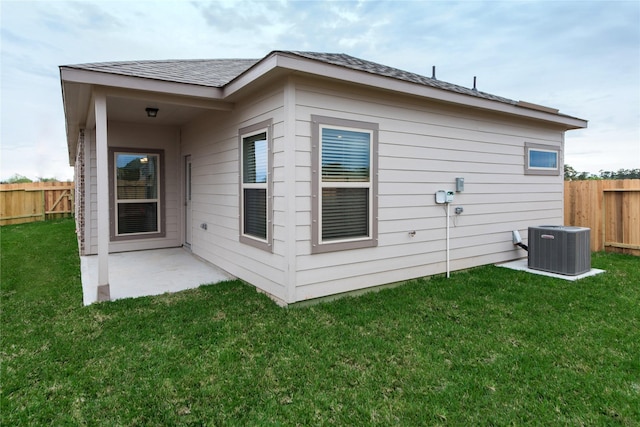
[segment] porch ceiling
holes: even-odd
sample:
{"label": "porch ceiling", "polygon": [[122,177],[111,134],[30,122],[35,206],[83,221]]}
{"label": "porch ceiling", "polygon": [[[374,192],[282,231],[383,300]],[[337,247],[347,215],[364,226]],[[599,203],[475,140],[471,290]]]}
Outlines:
{"label": "porch ceiling", "polygon": [[[193,120],[198,116],[209,110],[205,108],[194,106],[182,105],[150,99],[150,100],[109,96],[107,99],[107,117],[109,121],[114,121],[171,126],[180,126]],[[153,118],[148,117],[146,111],[148,107],[158,108],[158,112],[157,116]]]}
{"label": "porch ceiling", "polygon": [[[95,123],[94,108],[92,104],[94,90],[100,88],[107,93],[107,120],[111,120],[171,126],[180,126],[194,119],[199,115],[211,110],[224,111],[232,111],[234,103],[222,100],[217,94],[218,88],[200,88],[199,96],[192,94],[193,86],[161,82],[154,82],[148,89],[109,85],[103,76],[94,77],[95,81],[78,79],[65,80],[65,70],[61,70],[62,90],[67,132],[67,142],[69,154],[69,163],[72,167],[75,162],[78,134],[79,130],[86,127],[91,128]],[[158,116],[154,119],[147,117],[145,109],[149,107],[159,108]]]}

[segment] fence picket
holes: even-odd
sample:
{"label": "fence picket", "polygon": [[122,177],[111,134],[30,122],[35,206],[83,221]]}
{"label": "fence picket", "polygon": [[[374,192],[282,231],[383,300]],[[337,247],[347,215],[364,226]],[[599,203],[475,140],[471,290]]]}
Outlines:
{"label": "fence picket", "polygon": [[587,227],[591,228],[591,251],[598,251],[604,250],[631,254],[640,256],[640,179],[630,179],[626,180],[601,180],[565,181],[565,201],[564,224],[569,225]]}
{"label": "fence picket", "polygon": [[39,182],[37,183],[11,184],[0,184],[0,225],[16,224],[72,216],[74,211],[74,203],[73,196],[75,187],[73,182]]}

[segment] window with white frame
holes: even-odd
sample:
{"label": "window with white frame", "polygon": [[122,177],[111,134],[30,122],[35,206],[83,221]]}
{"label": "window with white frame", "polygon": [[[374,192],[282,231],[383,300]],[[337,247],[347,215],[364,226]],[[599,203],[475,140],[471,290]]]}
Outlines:
{"label": "window with white frame", "polygon": [[313,208],[312,252],[316,253],[376,246],[377,242],[377,153],[378,125],[373,123],[318,116],[312,116]]}
{"label": "window with white frame", "polygon": [[561,161],[560,150],[558,147],[540,144],[525,143],[525,174],[532,175],[560,175],[560,165]]}
{"label": "window with white frame", "polygon": [[271,218],[270,197],[271,175],[270,171],[271,163],[270,157],[271,149],[270,135],[271,121],[266,121],[240,130],[240,140],[239,144],[241,173],[240,192],[240,241],[267,250],[271,250],[271,232],[270,228]]}
{"label": "window with white frame", "polygon": [[111,152],[111,183],[113,198],[110,208],[113,220],[111,224],[111,236],[113,240],[121,240],[164,236],[164,220],[162,210],[163,181],[161,178],[163,173],[163,152],[159,150],[137,150],[113,148]]}

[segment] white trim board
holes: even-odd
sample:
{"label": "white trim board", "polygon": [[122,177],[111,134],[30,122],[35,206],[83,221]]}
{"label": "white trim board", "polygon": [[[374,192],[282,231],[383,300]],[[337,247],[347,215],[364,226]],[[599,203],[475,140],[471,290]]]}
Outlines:
{"label": "white trim board", "polygon": [[551,277],[557,278],[570,281],[575,281],[583,278],[597,275],[605,272],[605,270],[595,269],[593,268],[589,271],[585,273],[578,275],[572,276],[559,274],[540,270],[532,269],[528,267],[528,258],[523,258],[518,260],[512,261],[506,263],[498,264],[495,266],[507,268],[514,270],[529,272],[529,273]]}

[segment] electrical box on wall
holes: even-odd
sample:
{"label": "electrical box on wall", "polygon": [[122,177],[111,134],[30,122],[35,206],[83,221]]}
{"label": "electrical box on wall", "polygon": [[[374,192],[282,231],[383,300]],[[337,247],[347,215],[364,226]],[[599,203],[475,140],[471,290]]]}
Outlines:
{"label": "electrical box on wall", "polygon": [[454,200],[454,193],[455,192],[451,191],[440,190],[435,193],[435,200],[437,204],[452,203]]}
{"label": "electrical box on wall", "polygon": [[464,190],[464,178],[459,177],[457,178],[456,179],[456,192],[463,192]]}
{"label": "electrical box on wall", "polygon": [[446,194],[446,203],[452,203],[454,200],[454,192],[452,191],[447,191]]}

